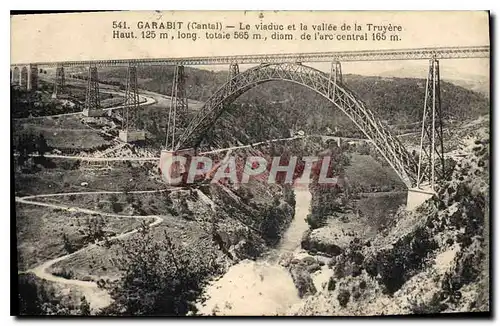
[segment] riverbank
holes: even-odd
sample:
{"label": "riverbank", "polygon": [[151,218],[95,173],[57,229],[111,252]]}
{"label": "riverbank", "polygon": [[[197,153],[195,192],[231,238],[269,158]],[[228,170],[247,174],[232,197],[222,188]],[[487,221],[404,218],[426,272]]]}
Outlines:
{"label": "riverbank", "polygon": [[305,219],[310,210],[311,194],[308,189],[294,190],[296,201],[295,216],[276,248],[272,249],[257,260],[244,260],[233,266],[220,278],[212,282],[205,290],[203,296],[206,301],[198,304],[198,314],[205,315],[284,315],[291,306],[300,302],[299,292],[289,271],[283,264],[285,260],[290,260],[291,256],[299,255],[301,250],[300,243],[304,233],[309,227]]}

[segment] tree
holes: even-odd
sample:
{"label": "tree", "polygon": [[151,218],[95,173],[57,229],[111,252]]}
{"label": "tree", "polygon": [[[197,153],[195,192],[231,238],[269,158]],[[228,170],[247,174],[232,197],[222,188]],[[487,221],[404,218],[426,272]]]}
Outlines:
{"label": "tree", "polygon": [[53,283],[41,279],[32,273],[18,274],[18,307],[17,314],[25,316],[54,315],[80,315],[84,313],[73,303],[71,298],[67,296],[57,296]]}
{"label": "tree", "polygon": [[90,216],[92,217],[87,217],[86,222],[84,226],[83,232],[85,237],[85,241],[90,243],[91,242],[102,240],[105,236],[104,228],[106,223],[103,217],[99,216]]}
{"label": "tree", "polygon": [[15,144],[15,149],[19,152],[19,156],[18,157],[17,162],[19,166],[23,166],[25,163],[29,158],[29,154],[30,154],[35,151],[34,150],[34,144],[32,140],[33,135],[29,134],[23,134],[17,138],[17,142]]}
{"label": "tree", "polygon": [[38,151],[39,155],[43,157],[44,154],[48,151],[49,151],[49,147],[45,138],[42,133],[40,133],[36,140],[36,150]]}
{"label": "tree", "polygon": [[123,278],[111,285],[110,293],[115,302],[102,313],[121,315],[152,315],[156,316],[177,315],[184,315],[190,311],[195,310],[194,302],[201,293],[203,287],[209,277],[219,272],[220,267],[215,261],[215,255],[191,247],[183,248],[173,243],[169,236],[164,231],[162,239],[155,239],[148,226],[143,224],[136,239],[122,243],[121,256],[117,261],[117,266],[123,273]]}
{"label": "tree", "polygon": [[179,214],[184,218],[188,219],[192,216],[192,212],[190,210],[187,201],[188,200],[184,197],[180,199],[179,206]]}
{"label": "tree", "polygon": [[81,299],[80,307],[80,311],[82,316],[89,316],[91,313],[90,305],[86,299],[85,296],[82,296]]}
{"label": "tree", "polygon": [[64,248],[68,253],[72,253],[77,250],[76,249],[73,244],[65,232],[64,234],[63,232],[62,239],[64,247]]}
{"label": "tree", "polygon": [[41,132],[37,137],[31,133],[27,133],[19,136],[16,141],[14,146],[15,150],[19,153],[17,160],[18,166],[23,166],[28,160],[31,154],[38,153],[43,159],[43,155],[50,150],[50,149],[45,138]]}
{"label": "tree", "polygon": [[18,292],[19,314],[22,315],[42,315],[46,313],[45,311],[44,302],[49,298],[53,296],[50,292],[38,283],[35,274],[22,274],[18,276]]}

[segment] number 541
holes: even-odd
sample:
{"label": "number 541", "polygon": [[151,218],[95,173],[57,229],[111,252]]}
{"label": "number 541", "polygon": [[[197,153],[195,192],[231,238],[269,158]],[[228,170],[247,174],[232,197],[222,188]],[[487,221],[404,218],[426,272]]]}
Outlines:
{"label": "number 541", "polygon": [[126,29],[127,27],[127,23],[124,21],[113,21],[113,27],[114,29],[121,28]]}

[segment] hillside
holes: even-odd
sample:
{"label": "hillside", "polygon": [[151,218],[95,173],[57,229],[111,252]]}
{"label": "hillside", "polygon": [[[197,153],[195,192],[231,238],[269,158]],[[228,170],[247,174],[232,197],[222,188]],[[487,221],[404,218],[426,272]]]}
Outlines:
{"label": "hillside", "polygon": [[[476,312],[489,310],[488,266],[489,248],[489,139],[477,139],[463,148],[471,155],[458,162],[451,180],[443,183],[438,190],[438,196],[430,199],[414,212],[398,210],[386,225],[380,225],[377,232],[371,232],[370,227],[361,215],[349,215],[349,209],[338,204],[335,211],[331,209],[330,216],[318,227],[305,235],[302,246],[314,258],[318,260],[325,256],[331,257],[324,268],[317,268],[303,275],[303,279],[324,280],[323,275],[328,275],[326,281],[317,282],[305,294],[305,299],[288,313],[299,315],[357,315],[428,314],[444,312]],[[313,200],[325,195],[323,189],[313,191]],[[342,203],[342,197],[337,194],[337,203]]]}
{"label": "hillside", "polygon": [[[474,118],[488,112],[488,101],[478,94],[443,82],[446,122],[460,121],[447,130],[447,152],[451,142],[459,157],[470,155],[457,164],[453,179],[441,188],[439,199],[429,200],[419,211],[408,213],[399,208],[406,200],[405,187],[386,162],[365,141],[343,141],[338,148],[336,140],[311,134],[335,133],[340,136],[363,136],[352,123],[321,96],[299,85],[278,82],[256,86],[233,103],[206,135],[204,147],[218,147],[290,136],[291,131],[304,130],[309,137],[267,143],[207,155],[219,162],[230,155],[235,157],[237,173],[241,174],[247,157],[259,156],[270,162],[272,157],[331,156],[334,184],[319,184],[317,172],[307,192],[282,184],[284,173],[278,175],[278,184],[268,183],[267,172],[245,184],[198,182],[194,187],[168,189],[160,182],[156,163],[108,161],[103,163],[69,161],[65,158],[31,157],[34,152],[67,154],[98,157],[107,152],[112,157],[154,157],[163,145],[169,98],[155,94],[156,103],[138,110],[138,127],[147,130],[147,142],[123,147],[115,141],[117,117],[86,118],[75,115],[15,121],[14,148],[19,154],[15,162],[16,218],[18,270],[30,273],[19,278],[20,300],[25,313],[83,314],[96,313],[114,315],[155,315],[196,313],[193,301],[203,302],[206,288],[222,274],[231,276],[232,266],[269,266],[280,269],[298,303],[288,313],[305,315],[314,314],[413,313],[487,310],[486,274],[483,268],[487,220],[483,219],[488,200],[489,136],[468,138],[471,148],[459,148],[459,140],[489,127],[489,117]],[[384,78],[347,75],[345,80],[386,123],[405,124],[396,131],[411,132],[418,128],[419,110],[423,79]],[[63,104],[52,99],[49,82],[42,82],[39,91],[28,92],[11,87],[17,117],[64,112]],[[189,98],[205,100],[227,79],[225,73],[188,68],[188,91]],[[139,78],[142,88],[170,94],[172,67],[140,68]],[[264,288],[255,301],[282,291],[279,283],[256,271],[254,280]],[[126,69],[103,69],[99,78],[108,84],[123,87]],[[103,302],[99,294],[80,289],[80,282],[97,285],[115,303]],[[81,105],[84,88],[81,80],[71,79],[76,86],[70,88],[72,100]],[[54,290],[43,281],[53,278],[72,287]],[[120,102],[124,98],[103,91],[103,103]],[[189,114],[194,115],[199,109],[192,100]],[[55,306],[43,306],[48,297]],[[239,299],[245,294],[235,289]],[[252,299],[245,297],[243,307]],[[218,312],[207,307],[209,314]],[[223,304],[230,311],[231,303]]]}
{"label": "hillside", "polygon": [[[272,138],[289,136],[291,130],[303,130],[307,133],[325,133],[328,128],[337,128],[337,135],[356,137],[364,136],[350,120],[321,96],[299,85],[283,82],[269,82],[255,87],[236,100],[211,130],[209,141],[212,145],[217,144],[255,141]],[[407,124],[420,120],[423,105],[425,80],[414,78],[400,78],[372,77],[356,75],[345,75],[344,80],[346,85],[359,96],[374,113],[389,124]],[[481,94],[447,82],[442,82],[442,106],[445,123],[473,119],[489,113],[489,100]],[[188,97],[196,100],[205,101],[226,81],[227,72],[216,72],[194,68],[186,67],[186,86]],[[164,94],[170,95],[173,75],[173,66],[152,66],[138,68],[139,87]],[[126,68],[110,68],[100,71],[99,79],[124,83],[126,76]],[[166,122],[165,108],[158,108],[155,113],[154,126],[144,126],[152,133],[163,133]]]}

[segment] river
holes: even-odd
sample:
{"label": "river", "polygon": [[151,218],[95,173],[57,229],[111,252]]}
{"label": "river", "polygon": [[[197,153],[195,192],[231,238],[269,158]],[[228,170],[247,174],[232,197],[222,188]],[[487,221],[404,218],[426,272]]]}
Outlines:
{"label": "river", "polygon": [[229,268],[226,274],[212,283],[204,290],[208,300],[198,306],[199,314],[206,315],[216,314],[221,315],[284,315],[290,307],[301,302],[291,276],[287,269],[278,263],[282,256],[300,252],[300,245],[303,233],[309,228],[306,219],[310,209],[311,193],[307,188],[295,189],[296,203],[295,216],[287,230],[284,234],[278,246],[270,251],[257,261],[245,260]]}

